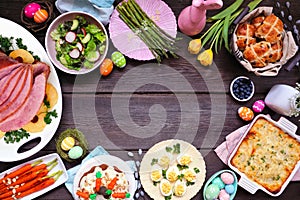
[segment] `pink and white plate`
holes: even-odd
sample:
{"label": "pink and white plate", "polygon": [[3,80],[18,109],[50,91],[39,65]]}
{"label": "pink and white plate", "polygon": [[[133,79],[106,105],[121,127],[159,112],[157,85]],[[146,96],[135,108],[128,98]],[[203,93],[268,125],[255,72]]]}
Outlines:
{"label": "pink and white plate", "polygon": [[[111,16],[109,28],[110,37],[115,47],[123,54],[130,58],[138,60],[150,60],[155,58],[147,47],[142,40],[140,40],[138,36],[119,18],[119,12],[115,9]],[[162,29],[167,33],[173,37],[176,37],[177,31],[177,25],[175,15],[171,9],[166,3],[161,0],[136,0],[136,1],[149,17]]]}

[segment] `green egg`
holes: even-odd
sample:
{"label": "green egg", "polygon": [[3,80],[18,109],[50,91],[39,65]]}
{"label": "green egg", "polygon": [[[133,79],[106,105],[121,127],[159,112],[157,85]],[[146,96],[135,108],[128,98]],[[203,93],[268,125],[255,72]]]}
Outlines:
{"label": "green egg", "polygon": [[123,54],[118,51],[116,51],[112,53],[111,60],[113,61],[114,65],[115,65],[120,68],[122,68],[126,66],[126,60]]}
{"label": "green egg", "polygon": [[212,200],[218,197],[220,190],[218,186],[219,185],[214,184],[210,184],[206,189],[205,194],[206,199],[208,200]]}
{"label": "green egg", "polygon": [[225,187],[225,185],[220,177],[217,177],[213,179],[212,183],[218,186],[220,190],[221,189],[224,189]]}
{"label": "green egg", "polygon": [[79,146],[75,146],[69,150],[68,154],[69,158],[73,159],[77,159],[81,157],[83,154],[83,149]]}

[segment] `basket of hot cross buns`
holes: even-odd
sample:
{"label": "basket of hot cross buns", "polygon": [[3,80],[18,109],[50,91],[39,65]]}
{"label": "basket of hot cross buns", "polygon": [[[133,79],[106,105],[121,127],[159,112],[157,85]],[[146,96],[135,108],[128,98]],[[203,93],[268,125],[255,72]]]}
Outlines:
{"label": "basket of hot cross buns", "polygon": [[289,31],[284,29],[284,22],[272,12],[273,7],[259,7],[246,15],[235,28],[232,37],[231,45],[232,45],[233,52],[238,61],[249,71],[254,73],[259,76],[276,76],[284,64],[298,52],[298,47],[295,42],[292,33]]}

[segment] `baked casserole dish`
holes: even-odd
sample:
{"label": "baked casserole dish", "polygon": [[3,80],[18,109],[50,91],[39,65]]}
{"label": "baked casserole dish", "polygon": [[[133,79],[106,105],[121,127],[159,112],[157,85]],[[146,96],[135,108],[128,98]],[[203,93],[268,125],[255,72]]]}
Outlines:
{"label": "baked casserole dish", "polygon": [[261,186],[271,193],[274,194],[281,192],[283,185],[287,185],[287,181],[291,179],[296,167],[299,168],[300,154],[300,143],[293,137],[271,121],[264,117],[258,117],[250,126],[244,137],[229,161],[231,166],[247,177],[250,180]]}

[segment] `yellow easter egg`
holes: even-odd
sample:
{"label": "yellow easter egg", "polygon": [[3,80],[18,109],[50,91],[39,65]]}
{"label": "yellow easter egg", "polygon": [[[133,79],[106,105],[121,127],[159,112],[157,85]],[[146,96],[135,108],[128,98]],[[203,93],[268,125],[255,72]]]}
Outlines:
{"label": "yellow easter egg", "polygon": [[34,21],[37,23],[42,23],[46,21],[48,17],[48,13],[45,9],[41,9],[37,11],[34,15]]}
{"label": "yellow easter egg", "polygon": [[246,107],[241,107],[238,109],[238,113],[242,120],[243,119],[245,121],[250,121],[254,118],[254,114],[252,110],[250,108]]}
{"label": "yellow easter egg", "polygon": [[61,146],[61,147],[64,151],[68,151],[69,150],[73,147],[74,147],[75,143],[75,139],[72,137],[67,137],[62,141]]}

